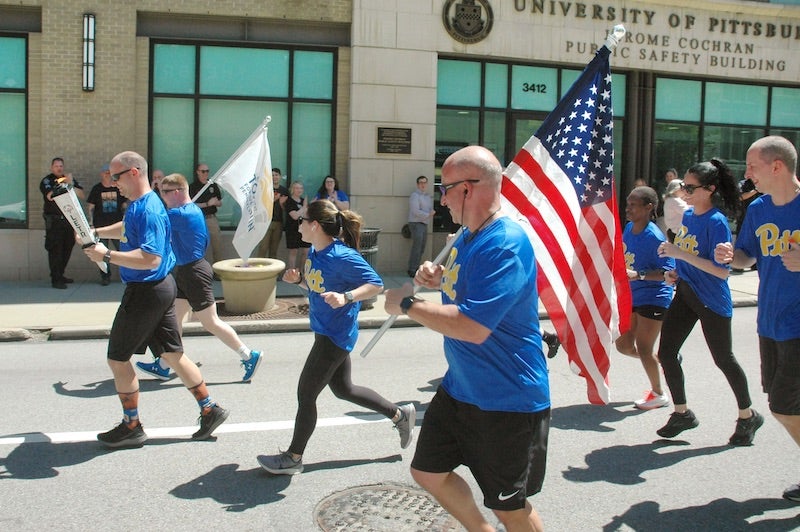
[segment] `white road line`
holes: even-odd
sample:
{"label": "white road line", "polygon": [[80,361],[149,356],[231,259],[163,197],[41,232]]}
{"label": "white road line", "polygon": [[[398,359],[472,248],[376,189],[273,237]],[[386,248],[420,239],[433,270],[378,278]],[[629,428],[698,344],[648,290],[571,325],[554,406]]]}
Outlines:
{"label": "white road line", "polygon": [[[97,441],[97,433],[104,432],[104,429],[94,431],[45,433],[30,433],[4,437],[0,437],[0,445],[17,445],[35,443],[60,443]],[[287,430],[293,428],[294,420],[282,421],[239,423],[225,423],[215,430],[214,434],[246,432],[260,432],[282,430]],[[316,427],[342,426],[370,423],[388,422],[389,420],[380,414],[368,414],[358,417],[348,416],[319,419]],[[149,438],[161,438],[189,436],[198,430],[198,426],[154,428],[147,427],[145,430]],[[419,412],[417,418],[421,417]]]}

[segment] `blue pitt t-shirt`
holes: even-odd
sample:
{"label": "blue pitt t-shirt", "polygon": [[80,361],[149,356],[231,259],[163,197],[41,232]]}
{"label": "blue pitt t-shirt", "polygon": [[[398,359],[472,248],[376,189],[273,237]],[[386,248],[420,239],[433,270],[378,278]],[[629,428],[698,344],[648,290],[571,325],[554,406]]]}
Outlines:
{"label": "blue pitt t-shirt", "polygon": [[445,264],[441,285],[442,304],[456,304],[461,313],[491,330],[489,337],[480,345],[444,336],[444,351],[449,366],[442,383],[446,392],[457,400],[474,405],[485,411],[523,412],[528,413],[539,412],[550,407],[548,372],[541,346],[541,335],[538,317],[538,294],[536,282],[536,266],[532,246],[523,229],[511,219],[502,217],[474,234],[467,231],[457,240]]}
{"label": "blue pitt t-shirt", "polygon": [[756,259],[759,277],[757,330],[759,335],[778,341],[783,341],[800,338],[800,272],[791,272],[785,268],[780,255],[787,249],[790,242],[794,241],[795,246],[800,245],[800,195],[786,205],[775,206],[770,195],[764,195],[752,202],[749,206],[741,229],[737,237],[735,247],[744,251],[747,255]]}
{"label": "blue pitt t-shirt", "polygon": [[[695,215],[693,206],[684,213],[681,227],[673,243],[683,250],[700,257],[711,260],[716,266],[728,268],[727,264],[719,264],[714,259],[714,251],[717,244],[731,241],[731,231],[725,216],[718,208],[713,208],[701,215]],[[732,300],[729,286],[727,280],[705,272],[681,260],[677,260],[677,272],[680,279],[688,283],[705,306],[720,315],[726,317],[732,317]]]}
{"label": "blue pitt t-shirt", "polygon": [[192,263],[204,257],[209,238],[202,210],[195,203],[191,202],[181,206],[167,211],[173,236],[172,243],[172,248],[179,266]]}
{"label": "blue pitt t-shirt", "polygon": [[[666,271],[675,269],[675,260],[670,257],[659,257],[657,251],[660,244],[666,240],[661,230],[653,222],[649,222],[647,226],[638,234],[633,233],[633,222],[628,222],[623,233],[624,254],[627,268],[636,271],[648,271],[661,270]],[[674,288],[662,280],[635,280],[630,283],[634,307],[649,305],[668,308],[671,302]]]}
{"label": "blue pitt t-shirt", "polygon": [[145,282],[162,280],[166,277],[175,265],[175,259],[170,243],[171,231],[167,214],[162,202],[155,193],[151,191],[130,203],[123,219],[122,235],[120,241],[120,251],[130,251],[136,249],[141,249],[150,254],[160,256],[162,260],[156,269],[144,270],[120,267],[120,276],[123,282]]}
{"label": "blue pitt t-shirt", "polygon": [[358,315],[362,302],[357,301],[335,309],[328,305],[320,295],[325,292],[337,292],[342,293],[353,290],[365,283],[383,287],[383,282],[379,276],[358,251],[335,239],[332,244],[320,250],[311,247],[305,265],[305,282],[308,287],[310,328],[315,332],[329,337],[339,347],[349,352],[353,349],[358,337]]}

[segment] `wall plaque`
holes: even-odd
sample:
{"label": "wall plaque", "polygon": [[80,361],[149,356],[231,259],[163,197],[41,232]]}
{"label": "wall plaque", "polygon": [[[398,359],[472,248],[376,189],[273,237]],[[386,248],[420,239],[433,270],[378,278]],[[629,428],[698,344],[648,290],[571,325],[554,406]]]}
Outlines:
{"label": "wall plaque", "polygon": [[398,128],[378,127],[377,142],[377,152],[388,154],[411,154],[411,148],[412,128]]}

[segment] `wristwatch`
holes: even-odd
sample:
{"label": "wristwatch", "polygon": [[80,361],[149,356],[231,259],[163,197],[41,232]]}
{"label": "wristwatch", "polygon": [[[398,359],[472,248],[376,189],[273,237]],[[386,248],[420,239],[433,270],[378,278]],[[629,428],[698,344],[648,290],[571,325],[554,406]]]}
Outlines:
{"label": "wristwatch", "polygon": [[421,300],[413,296],[407,296],[401,300],[400,307],[403,314],[408,314],[409,309],[412,305]]}
{"label": "wristwatch", "polygon": [[647,272],[646,270],[639,270],[638,273],[638,279],[641,280],[645,280],[645,279]]}
{"label": "wristwatch", "polygon": [[351,303],[354,301],[354,297],[352,293],[353,292],[348,291],[343,294],[347,303]]}
{"label": "wristwatch", "polygon": [[109,264],[111,259],[111,250],[107,250],[105,254],[104,255],[103,259],[106,264]]}

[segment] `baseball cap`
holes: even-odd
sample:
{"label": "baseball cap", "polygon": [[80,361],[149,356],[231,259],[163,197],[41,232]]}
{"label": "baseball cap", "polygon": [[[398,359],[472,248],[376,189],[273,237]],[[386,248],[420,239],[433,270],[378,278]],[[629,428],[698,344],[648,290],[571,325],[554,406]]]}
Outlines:
{"label": "baseball cap", "polygon": [[101,172],[105,172],[110,170],[110,168],[109,164],[104,164],[101,168]]}

